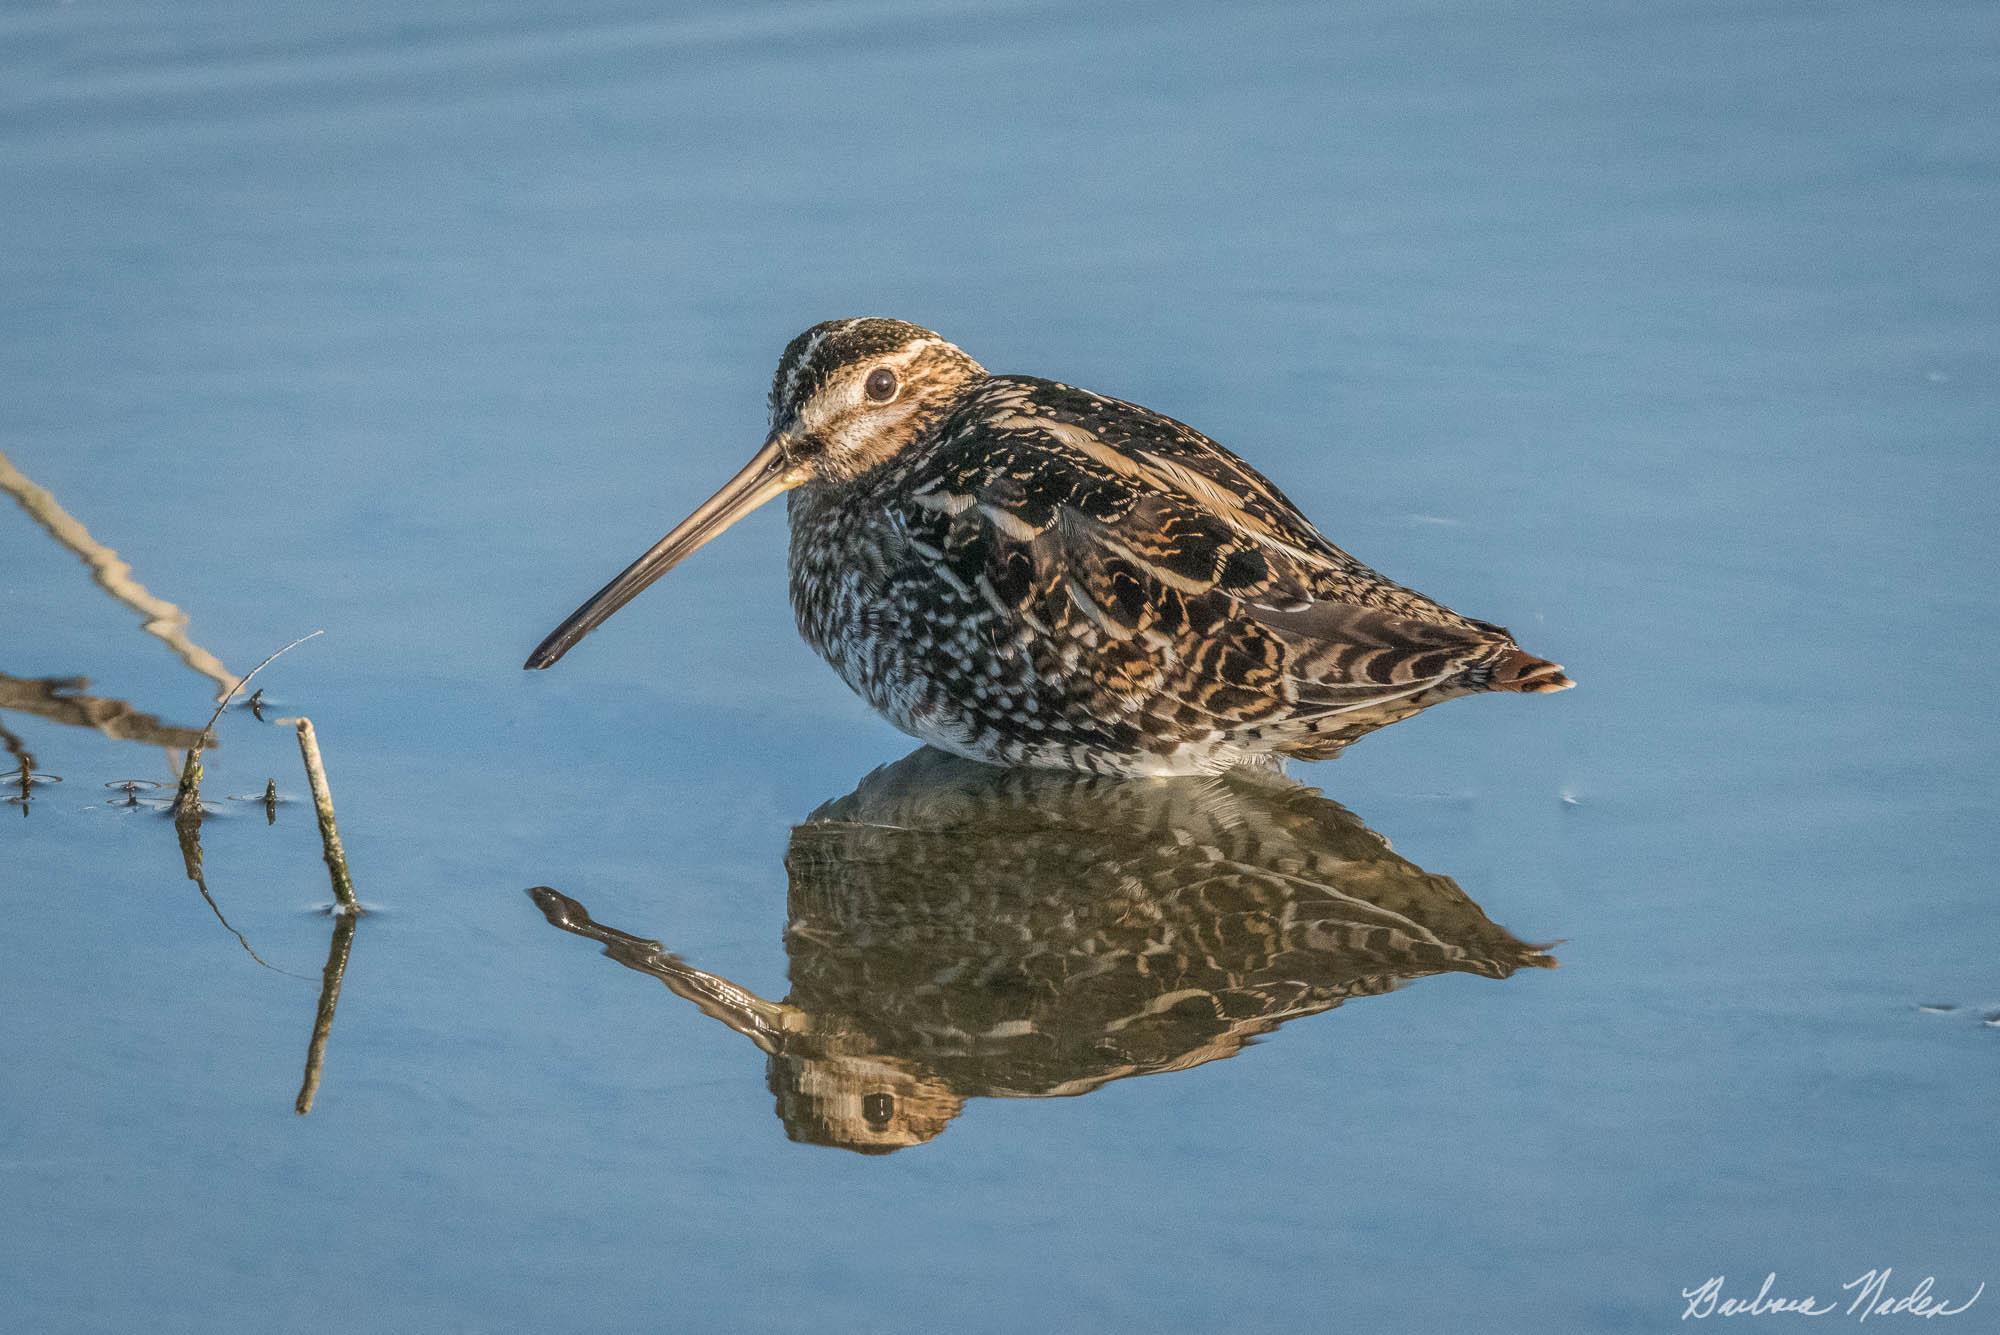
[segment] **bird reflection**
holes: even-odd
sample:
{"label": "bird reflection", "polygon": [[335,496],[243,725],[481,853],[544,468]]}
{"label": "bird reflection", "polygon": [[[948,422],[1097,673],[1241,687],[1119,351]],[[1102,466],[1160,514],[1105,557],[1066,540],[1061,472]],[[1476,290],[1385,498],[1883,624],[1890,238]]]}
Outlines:
{"label": "bird reflection", "polygon": [[1124,1077],[1182,1070],[1230,1056],[1283,1023],[1432,974],[1460,971],[1497,979],[1556,960],[1497,926],[1450,879],[1418,869],[1344,808],[1277,775],[1237,772],[1218,777],[1137,781],[986,767],[925,748],[868,776],[854,793],[827,803],[794,829],[788,851],[790,996],[778,1003],[688,964],[659,944],[594,922],[582,904],[546,886],[529,892],[552,925],[602,943],[611,959],[650,976],[763,1049],[779,1115],[791,1139],[879,1154],[933,1139],[973,1097],[1077,1096]]}

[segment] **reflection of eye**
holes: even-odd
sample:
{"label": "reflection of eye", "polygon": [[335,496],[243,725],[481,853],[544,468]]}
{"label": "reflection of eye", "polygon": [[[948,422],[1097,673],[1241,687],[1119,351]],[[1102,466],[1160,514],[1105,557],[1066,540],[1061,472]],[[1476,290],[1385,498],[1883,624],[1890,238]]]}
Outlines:
{"label": "reflection of eye", "polygon": [[895,396],[898,388],[898,381],[894,372],[886,367],[878,367],[870,373],[865,382],[865,392],[870,399],[879,402],[887,402]]}
{"label": "reflection of eye", "polygon": [[862,1110],[864,1118],[872,1128],[879,1130],[885,1127],[893,1118],[895,1113],[895,1101],[892,1095],[885,1093],[875,1093],[864,1096],[862,1103]]}

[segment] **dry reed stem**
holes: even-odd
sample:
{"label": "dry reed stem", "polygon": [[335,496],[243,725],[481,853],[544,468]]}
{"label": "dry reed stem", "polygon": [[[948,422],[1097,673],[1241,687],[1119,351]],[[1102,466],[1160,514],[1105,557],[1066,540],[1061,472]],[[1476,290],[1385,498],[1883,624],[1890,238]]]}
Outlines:
{"label": "dry reed stem", "polygon": [[314,728],[310,719],[302,717],[296,720],[297,733],[321,835],[324,859],[328,867],[334,893],[341,909],[349,913],[359,912],[360,906],[355,893],[337,826],[332,798]]}

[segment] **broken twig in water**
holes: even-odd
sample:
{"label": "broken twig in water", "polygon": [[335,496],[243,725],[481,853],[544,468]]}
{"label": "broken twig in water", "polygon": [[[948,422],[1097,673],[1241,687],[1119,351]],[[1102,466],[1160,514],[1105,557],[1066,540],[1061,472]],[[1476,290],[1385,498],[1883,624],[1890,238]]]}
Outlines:
{"label": "broken twig in water", "polygon": [[302,717],[296,720],[299,744],[314,804],[323,846],[323,856],[328,867],[333,890],[341,910],[351,914],[361,910],[354,891],[336,822],[333,804],[322,759],[311,719]]}
{"label": "broken twig in water", "polygon": [[234,696],[267,666],[281,656],[301,644],[322,634],[324,630],[316,630],[294,640],[266,657],[224,694],[186,756],[174,802],[175,819],[199,819],[199,790],[203,772],[201,761],[202,752],[212,741],[212,729]]}
{"label": "broken twig in water", "polygon": [[332,941],[323,973],[322,988],[309,1047],[303,1081],[294,1109],[301,1116],[311,1111],[321,1079],[325,1051],[335,1014],[361,906],[354,891],[337,826],[329,785],[311,719],[302,717],[295,720],[299,744],[318,821],[323,850],[336,900]]}
{"label": "broken twig in water", "polygon": [[246,953],[259,964],[280,973],[288,973],[265,961],[241,933],[227,920],[206,884],[200,838],[201,825],[205,812],[200,801],[200,787],[204,773],[201,759],[205,748],[213,743],[212,730],[232,698],[246,686],[252,677],[289,650],[323,632],[317,630],[295,640],[268,656],[226,692],[188,749],[171,809],[187,878],[195,883],[202,897],[221,924],[235,936]]}

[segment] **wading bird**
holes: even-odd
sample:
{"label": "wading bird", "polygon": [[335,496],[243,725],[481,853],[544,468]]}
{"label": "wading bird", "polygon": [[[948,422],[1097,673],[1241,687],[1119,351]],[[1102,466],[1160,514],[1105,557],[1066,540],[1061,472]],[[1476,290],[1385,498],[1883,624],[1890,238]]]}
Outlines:
{"label": "wading bird", "polygon": [[668,570],[758,505],[790,493],[790,595],[802,636],[893,725],[946,751],[988,763],[1136,776],[1216,772],[1241,764],[1330,757],[1357,737],[1448,698],[1479,692],[1555,692],[1573,685],[1559,665],[1523,652],[1503,627],[1465,617],[1378,574],[1326,540],[1276,487],[1230,451],[1184,424],[1142,407],[1032,376],[993,375],[940,335],[901,321],[870,318],[819,323],[786,347],[769,393],[770,436],[744,469],[558,627],[526,661],[544,669]]}

